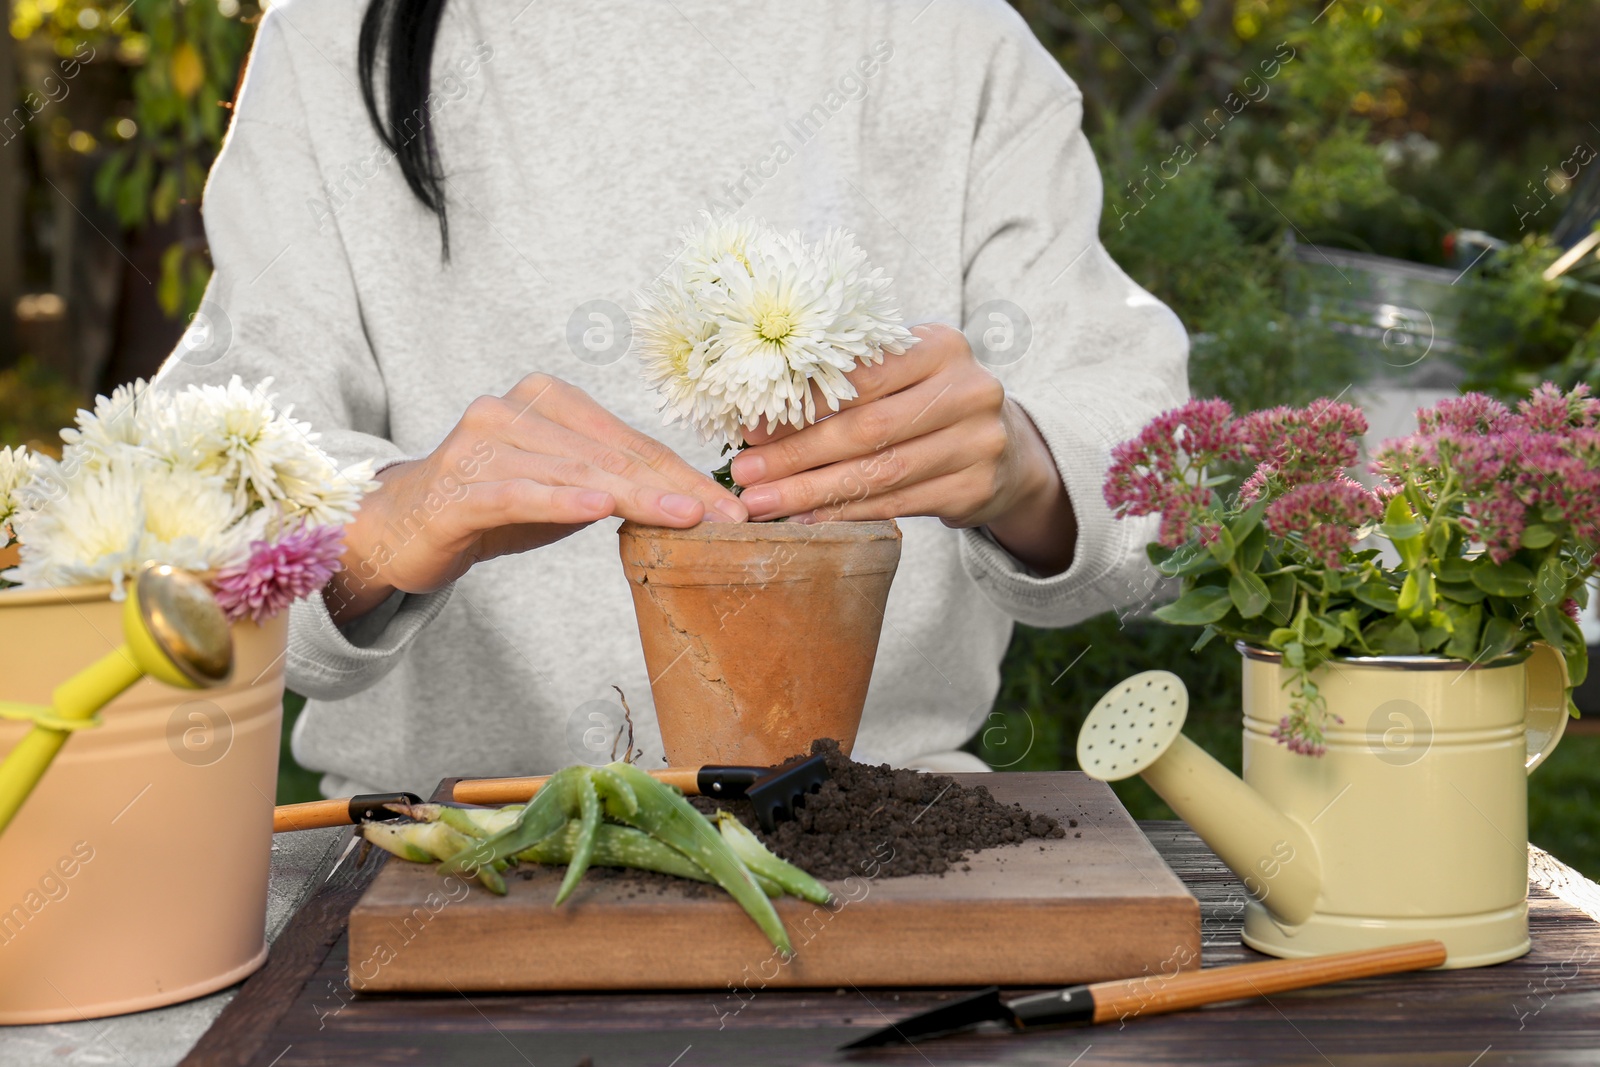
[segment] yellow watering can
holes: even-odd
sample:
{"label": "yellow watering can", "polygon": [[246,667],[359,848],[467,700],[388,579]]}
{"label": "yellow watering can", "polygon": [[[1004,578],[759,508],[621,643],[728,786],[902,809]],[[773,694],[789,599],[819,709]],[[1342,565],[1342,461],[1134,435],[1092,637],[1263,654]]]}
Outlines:
{"label": "yellow watering can", "polygon": [[0,702],[0,716],[32,720],[35,726],[0,763],[0,834],[9,824],[73,731],[97,724],[96,712],[147,674],[173,686],[191,689],[211,688],[228,682],[234,665],[231,628],[210,590],[199,576],[165,565],[149,565],[140,572],[130,588],[121,613],[125,642],[56,688],[49,706]]}
{"label": "yellow watering can", "polygon": [[1243,942],[1262,952],[1290,958],[1432,939],[1445,943],[1449,968],[1483,966],[1528,952],[1527,776],[1557,745],[1567,722],[1566,667],[1558,650],[1537,642],[1529,650],[1474,664],[1435,656],[1348,657],[1329,662],[1313,674],[1330,714],[1323,757],[1293,754],[1273,737],[1273,729],[1288,711],[1293,677],[1277,653],[1243,646],[1243,780],[1182,734],[1189,698],[1181,679],[1165,671],[1148,671],[1123,681],[1098,701],[1078,735],[1077,756],[1084,773],[1103,781],[1141,776],[1239,877],[1251,899],[1244,903]]}

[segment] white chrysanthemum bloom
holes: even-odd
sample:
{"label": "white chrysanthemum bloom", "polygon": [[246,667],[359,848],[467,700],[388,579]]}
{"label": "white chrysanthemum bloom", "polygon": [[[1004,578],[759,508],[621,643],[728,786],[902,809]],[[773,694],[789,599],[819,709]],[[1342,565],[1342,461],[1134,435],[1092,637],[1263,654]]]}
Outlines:
{"label": "white chrysanthemum bloom", "polygon": [[155,403],[146,381],[140,379],[114,389],[110,396],[97,396],[92,411],[79,409],[74,427],[61,430],[60,436],[65,444],[63,458],[70,470],[79,467],[98,468],[129,449],[138,450],[152,437],[161,418],[160,404]]}
{"label": "white chrysanthemum bloom", "polygon": [[8,543],[12,535],[10,520],[21,506],[19,489],[33,476],[38,467],[38,458],[23,448],[0,447],[0,547]]}
{"label": "white chrysanthemum bloom", "polygon": [[700,305],[687,278],[687,267],[677,266],[662,278],[649,297],[640,296],[640,309],[634,323],[634,334],[640,346],[643,377],[661,395],[658,410],[665,410],[665,422],[689,421],[697,425],[714,424],[719,432],[728,429],[737,431],[737,416],[728,405],[715,403],[699,385],[712,355],[710,342],[716,337],[717,323]]}
{"label": "white chrysanthemum bloom", "polygon": [[285,495],[281,503],[286,518],[302,519],[313,525],[329,525],[342,526],[352,521],[365,494],[378,487],[371,461],[364,461],[339,469],[327,455],[317,451],[278,468],[278,476]]}
{"label": "white chrysanthemum bloom", "polygon": [[747,273],[750,268],[751,248],[771,235],[759,221],[728,216],[718,218],[703,212],[705,221],[698,231],[686,231],[682,236],[684,247],[680,255],[683,282],[690,287],[721,284],[726,271],[736,269],[723,262],[730,258]]}
{"label": "white chrysanthemum bloom", "polygon": [[780,234],[759,222],[709,218],[699,231],[687,235],[680,262],[640,298],[641,311],[636,329],[645,380],[661,394],[665,422],[690,421],[705,439],[737,443],[740,428],[752,429],[761,424],[803,426],[817,419],[817,396],[833,411],[858,394],[846,375],[857,366],[903,352],[917,340],[901,324],[889,292],[890,281],[867,263],[865,254],[846,231],[834,230],[817,244],[808,243],[796,232]]}
{"label": "white chrysanthemum bloom", "polygon": [[303,478],[325,457],[315,445],[317,437],[308,424],[291,417],[292,407],[274,410],[270,377],[247,389],[236,374],[226,386],[194,386],[170,396],[170,418],[163,421],[153,448],[169,463],[221,475],[243,502],[273,503],[286,500],[290,496],[282,482],[287,472]]}
{"label": "white chrysanthemum bloom", "polygon": [[50,487],[16,515],[14,522],[20,546],[20,564],[5,577],[32,586],[70,586],[108,579],[117,585],[151,559],[194,571],[213,570],[239,557],[260,524],[240,521],[242,513],[222,478],[129,455],[96,467],[84,466],[70,472],[54,461],[42,460],[42,484]]}
{"label": "white chrysanthemum bloom", "polygon": [[31,498],[12,520],[20,544],[20,565],[4,573],[7,579],[32,586],[66,587],[107,579],[118,581],[141,563],[140,547],[144,537],[143,509],[138,478],[128,476],[126,465],[83,466],[72,476],[65,475],[54,460],[41,460],[41,474],[54,491],[47,499]]}

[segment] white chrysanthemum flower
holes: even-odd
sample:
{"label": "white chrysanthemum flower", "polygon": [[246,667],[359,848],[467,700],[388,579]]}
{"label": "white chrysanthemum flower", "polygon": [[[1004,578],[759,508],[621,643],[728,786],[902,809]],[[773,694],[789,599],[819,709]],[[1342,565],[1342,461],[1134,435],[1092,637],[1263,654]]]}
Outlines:
{"label": "white chrysanthemum flower", "polygon": [[881,361],[884,353],[901,354],[917,340],[900,323],[887,278],[868,265],[865,254],[846,231],[834,230],[817,244],[806,243],[796,231],[782,235],[758,222],[708,218],[700,230],[688,235],[679,263],[642,296],[637,334],[645,380],[661,394],[665,422],[690,421],[705,439],[735,443],[741,428],[814,423],[818,394],[832,411],[857,394],[847,374],[861,364]]}
{"label": "white chrysanthemum flower", "polygon": [[151,437],[161,416],[160,404],[155,403],[146,381],[140,379],[114,389],[110,396],[97,396],[92,411],[79,409],[74,427],[61,430],[60,436],[65,444],[63,459],[69,468],[97,468],[129,450],[141,450]]}
{"label": "white chrysanthemum flower", "polygon": [[362,461],[339,470],[328,456],[320,452],[279,468],[278,472],[285,495],[282,503],[286,518],[302,519],[313,525],[343,526],[353,520],[363,496],[378,486],[371,461]]}
{"label": "white chrysanthemum flower", "polygon": [[[703,212],[705,221],[698,231],[691,230],[681,234],[684,245],[680,258],[683,282],[692,287],[720,284],[727,273],[741,267],[748,274],[752,248],[771,235],[759,221],[726,216],[719,218]],[[724,263],[731,258],[735,264]]]}
{"label": "white chrysanthemum flower", "polygon": [[20,545],[20,563],[4,576],[30,586],[66,587],[107,579],[118,581],[141,564],[140,547],[144,537],[143,509],[138,478],[129,476],[127,465],[83,466],[72,476],[64,474],[54,460],[41,460],[42,475],[53,491],[47,499],[33,498],[12,520]]}
{"label": "white chrysanthemum flower", "polygon": [[271,503],[285,501],[290,496],[282,481],[289,472],[304,478],[305,472],[316,468],[315,460],[326,458],[314,444],[317,438],[308,424],[291,418],[292,407],[274,410],[270,377],[247,389],[235,375],[226,386],[195,386],[171,395],[170,417],[161,424],[159,440],[152,445],[169,464],[220,474],[243,502]]}
{"label": "white chrysanthemum flower", "polygon": [[98,467],[83,466],[71,473],[47,459],[43,482],[51,488],[14,517],[20,547],[20,565],[7,576],[28,585],[70,586],[104,579],[119,584],[144,563],[152,560],[195,571],[208,571],[233,560],[246,550],[255,523],[240,522],[241,512],[221,476],[170,468],[156,460],[120,457]]}
{"label": "white chrysanthemum flower", "polygon": [[23,448],[0,447],[0,546],[7,544],[12,536],[10,521],[21,505],[19,489],[33,476],[38,467],[38,458]]}
{"label": "white chrysanthemum flower", "polygon": [[[192,386],[178,393],[150,389],[141,381],[98,400],[93,411],[80,411],[76,428],[62,432],[67,444],[61,461],[39,460],[29,480],[13,493],[0,491],[0,516],[9,515],[22,561],[3,577],[29,585],[64,586],[109,579],[117,584],[146,562],[155,561],[197,571],[213,571],[245,558],[253,541],[273,541],[306,526],[343,526],[353,518],[363,494],[376,486],[369,461],[341,469],[317,445],[308,425],[273,407],[268,381],[247,389],[236,375],[226,386]],[[0,456],[0,490],[4,490],[7,466],[17,466],[9,451]]]}
{"label": "white chrysanthemum flower", "polygon": [[726,404],[711,408],[711,400],[699,384],[711,357],[710,344],[717,334],[717,321],[707,314],[693,294],[685,268],[675,267],[660,281],[650,298],[640,297],[641,306],[634,323],[634,333],[640,345],[643,377],[661,397],[658,409],[665,411],[665,422],[685,420],[701,425],[708,420],[721,428],[726,425],[737,429],[737,417]]}

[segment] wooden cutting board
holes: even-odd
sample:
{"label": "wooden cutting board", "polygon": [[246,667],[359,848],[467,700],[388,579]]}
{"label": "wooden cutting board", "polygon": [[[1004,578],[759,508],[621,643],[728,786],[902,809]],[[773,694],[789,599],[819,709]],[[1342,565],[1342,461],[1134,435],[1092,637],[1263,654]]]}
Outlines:
{"label": "wooden cutting board", "polygon": [[943,876],[863,877],[828,884],[839,899],[831,909],[788,898],[776,902],[796,950],[785,962],[730,897],[673,880],[642,890],[634,878],[586,879],[563,908],[551,907],[562,869],[535,867],[532,878],[508,877],[507,897],[443,879],[435,867],[390,859],[349,915],[349,984],[364,992],[707,988],[739,993],[760,988],[892,985],[1062,985],[1200,966],[1199,905],[1154,849],[1107,786],[1078,772],[955,774],[963,784],[983,784],[1001,801],[1079,823],[1065,837],[982,851]]}

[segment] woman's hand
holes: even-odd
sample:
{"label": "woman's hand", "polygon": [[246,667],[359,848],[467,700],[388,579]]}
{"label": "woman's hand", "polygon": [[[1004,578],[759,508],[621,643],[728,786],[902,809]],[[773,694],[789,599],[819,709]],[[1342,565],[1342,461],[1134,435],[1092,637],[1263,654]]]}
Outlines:
{"label": "woman's hand", "polygon": [[733,458],[732,473],[753,521],[792,516],[798,521],[861,520],[917,515],[935,515],[954,528],[984,525],[1009,551],[1041,574],[1060,573],[1071,564],[1076,535],[1075,517],[1053,459],[1029,416],[1006,396],[1003,384],[976,360],[963,333],[947,326],[923,325],[912,330],[923,340],[903,355],[887,357],[881,364],[856,368],[848,376],[860,394],[832,416],[798,431],[784,426],[775,435],[759,431],[745,434],[750,446]]}
{"label": "woman's hand", "polygon": [[664,445],[626,425],[577,388],[538,372],[523,379],[504,397],[478,397],[439,447],[425,458],[388,467],[379,475],[380,487],[365,497],[354,521],[346,527],[345,567],[323,591],[334,620],[346,623],[378,605],[396,590],[427,593],[456,579],[476,562],[549,544],[611,514],[654,526],[689,527],[701,521],[745,521],[748,512],[735,496],[690,466]]}

